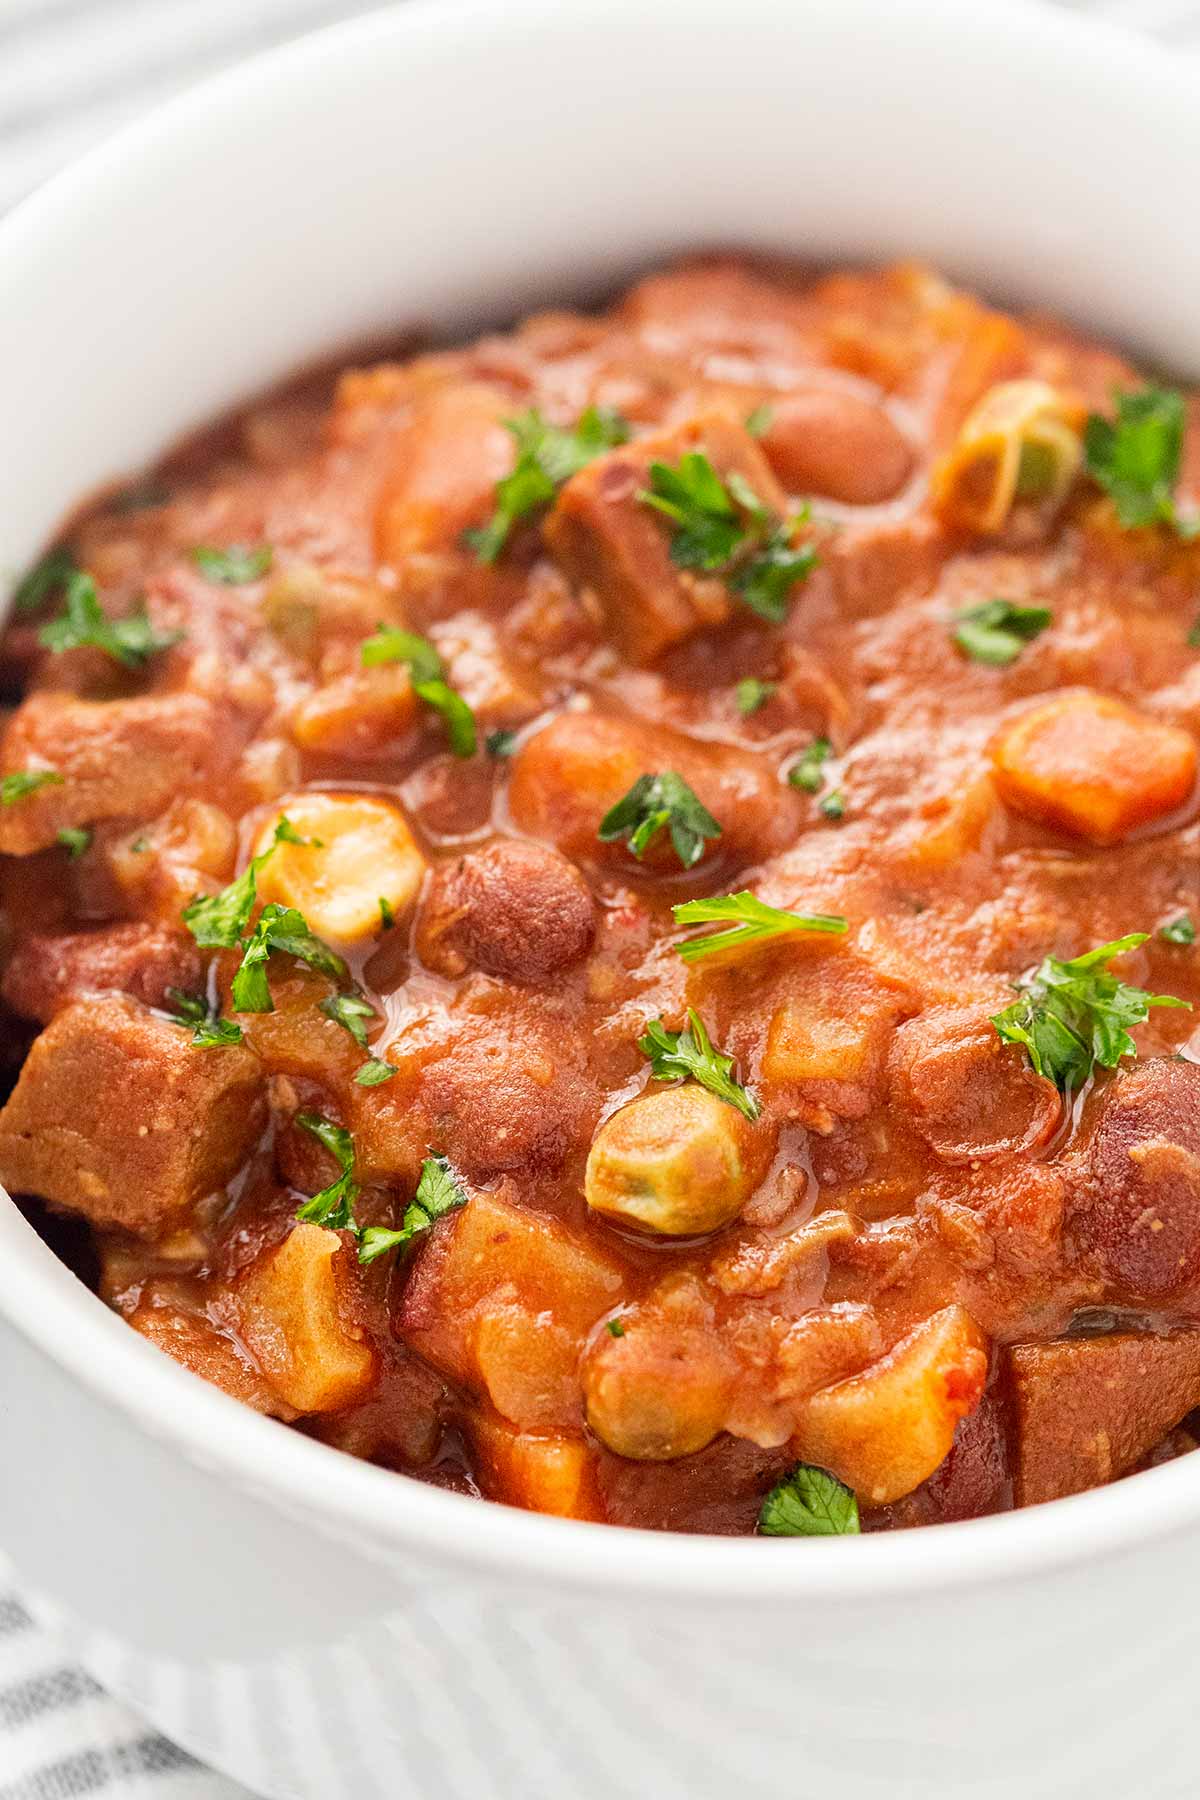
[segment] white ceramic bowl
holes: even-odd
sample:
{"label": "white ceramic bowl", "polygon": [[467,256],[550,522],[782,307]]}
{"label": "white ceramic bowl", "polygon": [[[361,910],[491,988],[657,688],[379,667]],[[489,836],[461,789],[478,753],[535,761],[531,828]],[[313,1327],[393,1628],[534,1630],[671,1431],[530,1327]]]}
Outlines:
{"label": "white ceramic bowl", "polygon": [[[160,1356],[80,1288],[0,1196],[0,1536],[39,1606],[66,1615],[86,1664],[184,1744],[265,1794],[317,1800],[641,1800],[773,1800],[778,1797],[1095,1800],[1131,1791],[1148,1800],[1192,1792],[1194,1683],[1200,1668],[1200,1456],[1054,1507],[926,1532],[790,1544],[667,1537],[554,1521],[436,1491],[360,1464],[252,1415]],[[834,259],[920,253],[1004,296],[1057,306],[1174,368],[1200,367],[1200,235],[1189,227],[1189,179],[1200,162],[1200,81],[1191,68],[1123,35],[1001,0],[599,0],[431,7],[418,1],[259,60],[177,102],[82,163],[0,226],[0,570],[18,571],[80,493],[152,457],[185,429],[341,341],[419,321],[454,330],[604,285],[679,248],[730,242]]]}

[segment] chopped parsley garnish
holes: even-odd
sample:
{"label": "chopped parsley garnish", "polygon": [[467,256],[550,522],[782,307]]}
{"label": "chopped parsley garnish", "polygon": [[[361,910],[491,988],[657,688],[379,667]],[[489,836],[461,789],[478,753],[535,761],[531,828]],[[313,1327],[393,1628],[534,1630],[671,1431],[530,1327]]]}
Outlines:
{"label": "chopped parsley garnish", "polygon": [[31,794],[48,785],[63,785],[64,779],[61,773],[50,769],[16,771],[4,776],[0,781],[0,806],[12,806]]}
{"label": "chopped parsley garnish", "polygon": [[235,1011],[246,1013],[269,1013],[275,1009],[268,982],[266,966],[272,953],[285,953],[339,982],[347,980],[348,971],[344,960],[310,930],[302,914],[297,909],[272,902],[264,907],[253,930],[242,946],[242,961],[232,981],[232,1000]]}
{"label": "chopped parsley garnish", "polygon": [[446,1157],[437,1154],[424,1160],[413,1201],[406,1208],[400,1228],[358,1227],[353,1210],[361,1190],[355,1178],[355,1149],[351,1132],[320,1115],[306,1111],[296,1115],[296,1123],[312,1134],[334,1158],[340,1170],[338,1177],[298,1209],[296,1218],[335,1230],[350,1230],[358,1240],[358,1261],[367,1265],[393,1249],[403,1248],[452,1211],[467,1203],[469,1196],[460,1176]]}
{"label": "chopped parsley garnish", "polygon": [[790,542],[796,528],[808,516],[803,512],[788,522],[776,519],[737,470],[721,478],[703,451],[685,452],[674,467],[658,461],[649,464],[649,487],[639,490],[638,499],[667,518],[674,527],[669,554],[678,567],[721,576],[729,590],[752,611],[773,624],[786,619],[791,588],[814,569],[819,558],[813,545],[795,546]]}
{"label": "chopped parsley garnish", "polygon": [[225,1047],[242,1042],[242,1028],[234,1021],[222,1018],[209,1004],[204,996],[189,994],[177,988],[168,988],[165,996],[173,1002],[174,1010],[169,1016],[176,1022],[193,1030],[192,1044],[199,1048]]}
{"label": "chopped parsley garnish", "polygon": [[[251,860],[244,873],[213,896],[196,896],[183,910],[182,918],[200,948],[236,948],[247,926],[257,895],[257,879],[259,871],[291,830],[290,822],[283,818],[277,825],[273,842],[266,851]],[[145,849],[145,844],[140,840],[131,846],[132,850]]]}
{"label": "chopped parsley garnish", "polygon": [[395,1066],[370,1054],[366,1031],[366,1020],[377,1017],[375,1008],[361,995],[354,993],[338,993],[327,997],[319,1003],[319,1010],[347,1031],[354,1041],[367,1055],[367,1059],[354,1078],[356,1085],[375,1086],[391,1078],[397,1072]]}
{"label": "chopped parsley garnish", "polygon": [[597,832],[602,843],[627,839],[631,851],[638,861],[661,831],[667,830],[676,853],[684,869],[693,867],[703,854],[705,842],[720,837],[722,829],[689,786],[676,772],[668,770],[662,773],[642,775],[602,819]]}
{"label": "chopped parsley garnish", "polygon": [[302,837],[286,817],[280,818],[271,845],[250,862],[243,874],[214,896],[197,896],[183,910],[182,919],[201,948],[242,949],[242,960],[232,983],[232,1000],[236,1011],[262,1013],[274,1011],[265,967],[272,953],[287,953],[341,983],[349,977],[346,962],[310,930],[300,911],[273,902],[265,906],[252,932],[244,938],[257,897],[257,875],[280,843],[311,845],[317,840]]}
{"label": "chopped parsley garnish", "polygon": [[1051,1080],[1061,1091],[1079,1090],[1097,1065],[1114,1069],[1123,1057],[1138,1054],[1128,1028],[1145,1020],[1152,1006],[1190,1007],[1190,1003],[1171,996],[1155,995],[1125,984],[1106,970],[1109,961],[1145,943],[1148,933],[1131,933],[1065,962],[1048,955],[1028,982],[1019,984],[1020,998],[991,1021],[1003,1040],[1023,1045],[1035,1072]]}
{"label": "chopped parsley garnish", "polygon": [[621,1338],[626,1334],[624,1324],[618,1319],[614,1318],[606,1321],[606,1328],[610,1336],[617,1339]]}
{"label": "chopped parsley garnish", "polygon": [[230,586],[246,585],[260,579],[270,572],[273,561],[273,551],[270,545],[249,546],[233,545],[223,548],[201,545],[193,548],[191,553],[193,561],[207,580],[215,584]]}
{"label": "chopped parsley garnish", "polygon": [[1191,627],[1187,635],[1186,641],[1188,646],[1194,648],[1200,648],[1200,616],[1198,616]]}
{"label": "chopped parsley garnish", "polygon": [[773,695],[777,690],[778,683],[760,680],[751,676],[738,681],[735,691],[736,702],[739,713],[743,716],[749,716],[762,707]]}
{"label": "chopped parsley garnish", "polygon": [[516,732],[510,729],[497,729],[488,734],[485,740],[485,745],[488,755],[499,760],[511,757],[516,745]]}
{"label": "chopped parsley garnish", "polygon": [[375,633],[361,645],[362,664],[368,667],[403,661],[408,666],[414,694],[443,716],[452,753],[466,759],[476,753],[477,737],[474,714],[464,699],[446,683],[443,660],[433,644],[416,633],[380,624]]}
{"label": "chopped parsley garnish", "polygon": [[382,930],[389,930],[393,928],[396,922],[394,909],[390,901],[384,896],[379,896],[378,903]]}
{"label": "chopped parsley garnish", "polygon": [[572,430],[549,424],[535,408],[504,422],[517,442],[517,459],[511,472],[495,484],[495,508],[487,525],[464,532],[464,539],[483,563],[496,563],[515,524],[551,504],[560,486],[604,452],[627,442],[630,434],[627,422],[611,409],[587,407]]}
{"label": "chopped parsley garnish", "polygon": [[653,1075],[660,1080],[693,1079],[754,1122],[761,1112],[757,1100],[741,1085],[731,1078],[733,1059],[715,1049],[701,1020],[694,1009],[688,1008],[686,1027],[680,1033],[667,1030],[660,1019],[650,1022],[638,1046],[650,1062]]}
{"label": "chopped parsley garnish", "polygon": [[65,827],[58,830],[56,834],[57,842],[66,849],[71,860],[78,860],[85,854],[92,842],[92,832],[85,828]]}
{"label": "chopped parsley garnish", "polygon": [[996,667],[1006,666],[1015,661],[1026,644],[1047,628],[1052,623],[1052,614],[1049,608],[1024,606],[998,596],[959,611],[953,617],[955,643],[969,659]]}
{"label": "chopped parsley garnish", "polygon": [[789,785],[809,794],[817,794],[824,783],[824,765],[832,753],[832,744],[828,738],[819,737],[812,740],[789,770],[787,777]]}
{"label": "chopped parsley garnish", "polygon": [[796,930],[840,934],[847,931],[847,919],[836,915],[805,915],[769,906],[746,889],[730,895],[691,901],[673,907],[674,921],[680,925],[728,921],[730,929],[687,940],[675,946],[681,957],[690,963],[712,954],[745,947]]}
{"label": "chopped parsley garnish", "polygon": [[826,818],[832,821],[839,821],[845,816],[846,808],[846,802],[843,792],[839,789],[826,794],[818,803],[818,811]]}
{"label": "chopped parsley garnish", "polygon": [[69,579],[66,588],[64,614],[40,627],[39,636],[41,645],[56,654],[79,648],[95,648],[126,667],[136,669],[144,666],[154,654],[169,648],[185,636],[182,631],[158,632],[150,621],[144,602],[138,610],[122,618],[110,618],[100,605],[94,581],[87,573],[78,572]]}
{"label": "chopped parsley garnish", "polygon": [[1176,391],[1149,386],[1137,392],[1114,391],[1115,420],[1093,413],[1087,420],[1084,435],[1085,464],[1093,478],[1112,498],[1120,525],[1131,530],[1163,523],[1187,539],[1197,534],[1198,522],[1180,516],[1174,494],[1181,467],[1185,424],[1185,405],[1182,395]]}
{"label": "chopped parsley garnish", "polygon": [[1159,928],[1158,936],[1166,942],[1177,945],[1192,945],[1196,940],[1196,928],[1190,915],[1185,913]]}
{"label": "chopped parsley garnish", "polygon": [[354,1077],[355,1084],[365,1087],[377,1086],[392,1078],[397,1072],[396,1066],[382,1059],[370,1056]]}
{"label": "chopped parsley garnish", "polygon": [[50,551],[29,570],[17,587],[14,596],[14,609],[19,615],[34,612],[52,595],[62,590],[79,571],[73,555],[67,548],[60,547]]}
{"label": "chopped parsley garnish", "polygon": [[435,1155],[424,1160],[414,1198],[404,1213],[401,1227],[395,1230],[379,1227],[369,1227],[362,1232],[359,1254],[360,1263],[369,1263],[393,1249],[404,1248],[449,1213],[465,1205],[470,1198],[461,1178],[445,1156]]}
{"label": "chopped parsley garnish", "polygon": [[759,1514],[758,1529],[761,1535],[788,1536],[818,1536],[851,1535],[860,1533],[860,1520],[857,1500],[853,1491],[825,1470],[801,1463],[766,1496]]}
{"label": "chopped parsley garnish", "polygon": [[299,1220],[320,1225],[332,1230],[348,1229],[357,1232],[353,1209],[360,1190],[354,1178],[355,1152],[352,1136],[349,1131],[319,1114],[305,1111],[296,1115],[296,1123],[316,1138],[335,1160],[340,1172],[337,1178],[299,1208],[295,1216]]}
{"label": "chopped parsley garnish", "polygon": [[774,408],[768,403],[763,402],[754,407],[744,421],[745,430],[753,437],[760,438],[770,429],[774,418]]}

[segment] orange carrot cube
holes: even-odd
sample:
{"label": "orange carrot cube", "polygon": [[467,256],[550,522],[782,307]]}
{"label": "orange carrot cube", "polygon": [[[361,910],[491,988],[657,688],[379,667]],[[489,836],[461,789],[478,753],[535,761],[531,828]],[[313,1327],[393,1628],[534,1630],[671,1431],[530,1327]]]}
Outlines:
{"label": "orange carrot cube", "polygon": [[1138,713],[1119,701],[1086,690],[1060,696],[1020,716],[993,744],[994,775],[1002,799],[1014,810],[1038,822],[1065,831],[1099,845],[1116,843],[1136,828],[1174,810],[1187,800],[1196,780],[1197,750],[1191,734]]}

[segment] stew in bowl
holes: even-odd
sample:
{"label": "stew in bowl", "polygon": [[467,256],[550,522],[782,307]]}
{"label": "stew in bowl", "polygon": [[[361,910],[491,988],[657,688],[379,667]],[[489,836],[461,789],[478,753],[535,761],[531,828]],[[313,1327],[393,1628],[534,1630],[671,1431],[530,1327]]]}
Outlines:
{"label": "stew in bowl", "polygon": [[10,710],[0,741],[0,899],[10,1094],[0,1116],[0,1179],[136,1332],[260,1413],[406,1475],[552,1514],[691,1532],[827,1536],[960,1519],[1080,1492],[1190,1450],[1200,1391],[1200,1073],[1196,768],[1200,697],[1194,401],[1056,320],[1007,315],[920,266],[830,272],[712,257],[648,276],[602,313],[540,313],[507,334],[310,378],[201,436],[141,481],[84,510],[18,588],[3,659]]}

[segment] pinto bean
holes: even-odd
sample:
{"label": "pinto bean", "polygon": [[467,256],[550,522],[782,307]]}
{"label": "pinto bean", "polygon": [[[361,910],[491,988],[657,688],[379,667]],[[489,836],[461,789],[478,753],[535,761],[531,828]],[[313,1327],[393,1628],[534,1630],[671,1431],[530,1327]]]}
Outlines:
{"label": "pinto bean", "polygon": [[883,408],[855,393],[819,388],[792,394],[771,403],[771,418],[760,442],[779,482],[794,494],[810,493],[848,504],[874,505],[892,498],[906,482],[913,467],[913,452],[903,434]]}
{"label": "pinto bean", "polygon": [[[573,860],[602,861],[630,873],[637,867],[625,842],[602,844],[596,835],[602,818],[642,775],[675,770],[694,790],[723,829],[720,838],[705,845],[704,860],[747,864],[783,850],[799,832],[804,810],[798,796],[780,784],[768,764],[750,752],[695,740],[674,730],[631,719],[580,713],[562,714],[526,742],[513,761],[508,798],[513,818],[522,830],[552,843]],[[646,852],[647,867],[679,868],[665,832]]]}
{"label": "pinto bean", "polygon": [[1107,1277],[1140,1298],[1164,1300],[1200,1284],[1200,1068],[1186,1062],[1162,1057],[1141,1063],[1117,1076],[1108,1089],[1090,1147],[1089,1178],[1071,1210],[1070,1221],[1078,1240],[1097,1256]]}
{"label": "pinto bean", "polygon": [[588,887],[571,862],[546,846],[513,840],[501,840],[434,870],[421,902],[417,925],[417,948],[427,966],[454,979],[472,967],[513,981],[540,982],[575,963],[589,951],[594,931],[594,908]]}

